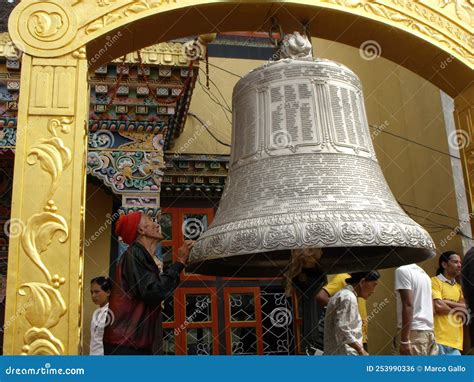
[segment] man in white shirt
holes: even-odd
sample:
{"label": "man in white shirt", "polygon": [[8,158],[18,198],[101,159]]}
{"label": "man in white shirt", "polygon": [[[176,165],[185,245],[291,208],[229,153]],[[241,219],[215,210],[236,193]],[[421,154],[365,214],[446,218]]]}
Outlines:
{"label": "man in white shirt", "polygon": [[324,355],[368,355],[363,346],[362,321],[359,311],[357,297],[361,297],[367,299],[373,292],[378,283],[380,275],[376,270],[369,272],[363,272],[353,273],[345,280],[348,285],[340,290],[329,299],[326,312],[324,330]]}
{"label": "man in white shirt", "polygon": [[433,314],[432,291],[431,279],[422,268],[415,264],[398,267],[395,272],[395,287],[397,302],[397,315],[398,333],[394,341],[394,350],[402,355],[437,355],[438,349],[435,340]]}

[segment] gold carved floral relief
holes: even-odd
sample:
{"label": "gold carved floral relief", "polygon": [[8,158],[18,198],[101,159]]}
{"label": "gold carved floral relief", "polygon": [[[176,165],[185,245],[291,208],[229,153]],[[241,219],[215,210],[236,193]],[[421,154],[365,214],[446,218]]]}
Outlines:
{"label": "gold carved floral relief", "polygon": [[455,8],[455,12],[458,18],[462,21],[474,27],[474,0],[440,0],[440,8],[444,8],[448,5],[453,4]]}
{"label": "gold carved floral relief", "polygon": [[25,316],[31,326],[24,335],[24,345],[22,349],[22,354],[47,355],[59,355],[64,354],[64,345],[51,333],[50,329],[58,324],[61,317],[65,315],[67,308],[65,301],[59,290],[60,286],[65,284],[65,278],[55,274],[53,276],[43,261],[42,257],[46,252],[55,236],[60,243],[65,243],[69,236],[69,231],[67,223],[63,217],[55,213],[56,209],[54,202],[50,201],[43,212],[30,217],[21,236],[22,247],[28,257],[44,274],[49,283],[30,282],[19,286],[18,295],[26,297],[25,308]]}
{"label": "gold carved floral relief", "polygon": [[[21,243],[23,248],[27,255],[33,262],[43,273],[46,277],[48,281],[54,285],[56,283],[42,259],[42,255],[46,252],[51,243],[53,238],[56,234],[60,243],[65,243],[69,235],[67,223],[62,216],[54,213],[46,211],[38,214],[35,214],[29,218],[21,237]],[[55,209],[52,202],[44,209]]]}
{"label": "gold carved floral relief", "polygon": [[49,329],[33,327],[26,332],[24,337],[25,343],[22,349],[22,355],[64,355],[64,346],[61,341],[54,336]]}
{"label": "gold carved floral relief", "polygon": [[54,240],[63,245],[69,238],[69,229],[66,219],[60,215],[53,199],[64,171],[70,166],[72,158],[71,150],[65,144],[59,134],[70,134],[73,118],[52,118],[47,125],[47,131],[51,134],[51,138],[43,138],[27,152],[27,163],[34,166],[38,161],[42,170],[50,175],[51,183],[47,196],[48,200],[43,209],[40,213],[32,214],[28,219],[21,233],[20,240],[22,248],[26,255],[43,274],[47,282],[30,282],[21,285],[18,290],[18,294],[26,299],[24,306],[26,319],[31,327],[24,333],[24,345],[22,349],[22,354],[48,355],[59,355],[64,354],[64,344],[52,334],[51,329],[56,326],[67,311],[67,306],[59,288],[66,283],[65,278],[51,272],[45,261],[46,254]]}
{"label": "gold carved floral relief", "polygon": [[58,137],[56,129],[60,128],[63,133],[69,133],[72,119],[63,118],[63,120],[51,119],[48,125],[48,131],[54,136],[50,138],[41,139],[41,140],[29,150],[27,157],[27,164],[34,165],[39,161],[42,169],[50,174],[52,182],[47,199],[48,200],[52,198],[59,184],[60,179],[64,170],[71,164],[72,156],[70,149],[65,146],[63,140]]}
{"label": "gold carved floral relief", "polygon": [[27,299],[27,307],[25,311],[26,318],[32,327],[25,332],[24,339],[25,344],[22,349],[22,353],[26,355],[59,355],[64,354],[64,345],[53,335],[49,329],[57,325],[60,319],[67,311],[65,302],[58,290],[44,283],[39,283],[33,282],[24,284],[19,289],[19,294]]}
{"label": "gold carved floral relief", "polygon": [[179,0],[134,0],[133,3],[126,6],[114,12],[109,13],[94,21],[87,26],[85,30],[86,34],[90,34],[99,30],[108,25],[135,14],[161,6],[165,4],[175,3]]}

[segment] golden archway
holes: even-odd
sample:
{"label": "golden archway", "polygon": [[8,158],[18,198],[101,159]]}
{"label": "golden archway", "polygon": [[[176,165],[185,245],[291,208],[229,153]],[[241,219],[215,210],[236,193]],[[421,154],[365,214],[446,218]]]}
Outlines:
{"label": "golden archway", "polygon": [[472,128],[474,89],[472,84],[474,64],[474,5],[472,0],[332,0],[272,1],[241,0],[237,1],[137,0],[24,0],[11,13],[9,28],[13,42],[23,52],[21,94],[20,98],[12,210],[12,233],[10,242],[6,317],[12,318],[5,327],[4,354],[76,354],[80,351],[81,325],[83,235],[85,199],[85,170],[88,102],[87,75],[88,66],[97,66],[130,51],[175,38],[211,32],[242,30],[270,30],[270,18],[275,17],[286,31],[299,30],[306,24],[312,35],[356,46],[368,40],[374,40],[380,45],[383,56],[415,72],[457,99],[459,126],[467,130]]}
{"label": "golden archway", "polygon": [[[13,12],[10,19],[10,35],[19,48],[32,56],[46,58],[64,56],[87,47],[89,63],[93,65],[103,63],[137,49],[174,38],[212,32],[221,32],[239,30],[270,30],[270,18],[275,17],[286,31],[299,30],[303,24],[308,24],[312,35],[358,47],[366,40],[373,39],[380,44],[383,56],[412,70],[434,83],[453,97],[465,87],[466,74],[474,68],[474,5],[472,0],[343,0],[261,1],[251,0],[229,1],[215,0],[205,1],[165,0],[86,0],[44,1],[24,0]],[[139,33],[155,29],[157,33]]]}

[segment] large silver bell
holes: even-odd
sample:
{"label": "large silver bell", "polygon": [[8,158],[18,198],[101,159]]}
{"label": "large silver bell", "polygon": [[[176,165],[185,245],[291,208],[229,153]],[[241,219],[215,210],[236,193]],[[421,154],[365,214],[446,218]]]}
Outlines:
{"label": "large silver bell", "polygon": [[322,248],[318,263],[320,270],[329,273],[386,268],[422,261],[434,255],[434,244],[428,233],[403,212],[389,189],[375,155],[368,126],[360,80],[349,68],[332,61],[312,58],[308,51],[311,47],[306,39],[295,33],[284,45],[286,58],[254,70],[238,82],[233,93],[233,131],[231,160],[228,181],[213,223],[199,239],[191,253],[188,271],[203,274],[229,276],[279,276],[288,265],[293,249]]}

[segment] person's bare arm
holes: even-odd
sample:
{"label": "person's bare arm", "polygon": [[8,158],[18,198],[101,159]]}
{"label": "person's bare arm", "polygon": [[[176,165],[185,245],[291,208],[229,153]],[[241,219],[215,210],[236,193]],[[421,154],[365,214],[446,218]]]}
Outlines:
{"label": "person's bare arm", "polygon": [[400,355],[411,355],[410,334],[413,316],[413,294],[412,290],[406,289],[399,289],[400,296],[402,304],[402,324],[400,342]]}
{"label": "person's bare arm", "polygon": [[349,343],[347,344],[355,350],[356,350],[359,355],[369,355],[369,353],[365,351],[365,349],[357,342],[352,342],[354,343]]}
{"label": "person's bare arm", "polygon": [[439,299],[434,299],[433,302],[434,312],[439,315],[448,315],[450,312],[452,308],[447,304],[445,300]]}
{"label": "person's bare arm", "polygon": [[186,240],[178,250],[177,262],[181,263],[186,266],[189,256],[190,252],[193,247],[195,243],[194,241]]}
{"label": "person's bare arm", "polygon": [[467,312],[467,308],[466,305],[464,301],[460,302],[456,302],[449,300],[441,300],[451,309],[466,310]]}
{"label": "person's bare arm", "polygon": [[435,313],[441,315],[446,315],[450,314],[454,310],[456,310],[456,312],[461,312],[465,314],[467,314],[467,308],[464,299],[462,299],[458,302],[455,302],[451,300],[449,300],[437,298],[438,299],[434,299],[433,304]]}
{"label": "person's bare arm", "polygon": [[319,305],[324,307],[325,306],[328,304],[330,297],[329,293],[323,288],[322,288],[316,296],[316,300]]}

